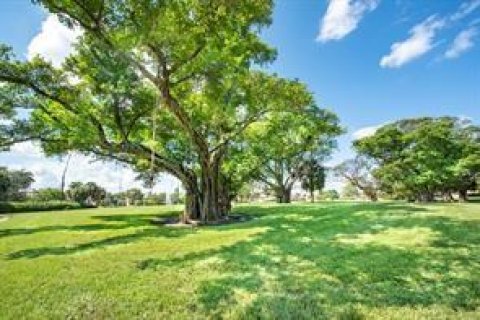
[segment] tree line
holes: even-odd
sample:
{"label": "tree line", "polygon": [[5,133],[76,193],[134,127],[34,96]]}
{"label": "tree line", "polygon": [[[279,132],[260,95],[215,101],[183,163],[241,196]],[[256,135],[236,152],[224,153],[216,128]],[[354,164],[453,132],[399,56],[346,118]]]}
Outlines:
{"label": "tree line", "polygon": [[423,117],[417,118],[400,120],[386,125],[377,130],[374,135],[354,141],[354,147],[357,152],[357,158],[345,161],[334,169],[337,175],[344,177],[351,184],[362,191],[369,198],[374,201],[381,195],[396,199],[427,202],[439,199],[450,201],[454,201],[454,194],[461,201],[466,201],[468,197],[468,192],[478,190],[480,183],[480,127],[470,120],[456,117]]}
{"label": "tree line", "polygon": [[138,188],[132,188],[119,192],[108,192],[101,186],[94,182],[87,182],[85,183],[77,181],[71,182],[66,189],[48,187],[31,190],[31,186],[35,181],[33,173],[25,170],[10,170],[4,167],[0,167],[0,202],[16,202],[35,203],[42,202],[48,204],[49,202],[68,201],[75,202],[84,207],[111,206],[148,205],[152,205],[179,204],[184,203],[185,199],[184,193],[177,187],[168,195],[164,192],[157,193],[149,192],[147,193]]}

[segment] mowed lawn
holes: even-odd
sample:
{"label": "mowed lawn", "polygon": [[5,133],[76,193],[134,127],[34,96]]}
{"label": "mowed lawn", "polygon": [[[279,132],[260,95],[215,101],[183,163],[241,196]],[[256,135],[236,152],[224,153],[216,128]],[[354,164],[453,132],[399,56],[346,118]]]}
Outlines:
{"label": "mowed lawn", "polygon": [[414,205],[403,203],[336,203],[238,206],[235,211],[256,217],[248,222],[215,227],[189,228],[158,227],[149,223],[154,216],[174,214],[180,207],[101,208],[72,211],[19,214],[0,219],[0,319],[198,319],[207,318],[264,319],[480,319],[480,204],[454,204]]}

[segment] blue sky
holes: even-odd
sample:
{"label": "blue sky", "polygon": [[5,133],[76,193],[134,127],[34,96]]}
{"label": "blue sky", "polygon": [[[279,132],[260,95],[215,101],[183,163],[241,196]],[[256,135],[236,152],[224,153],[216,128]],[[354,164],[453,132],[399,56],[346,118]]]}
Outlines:
{"label": "blue sky", "polygon": [[[451,115],[468,117],[478,124],[480,117],[480,0],[277,0],[272,25],[262,33],[265,40],[278,49],[278,60],[268,68],[285,77],[297,78],[306,83],[315,96],[319,106],[329,108],[338,114],[348,132],[339,139],[339,150],[333,154],[331,164],[352,156],[350,145],[355,136],[371,133],[375,127],[384,123],[407,117]],[[75,35],[68,31],[59,31],[60,27],[52,17],[45,23],[48,16],[39,6],[33,6],[28,0],[3,0],[0,4],[0,42],[11,45],[19,57],[27,58],[34,53],[51,54],[53,63],[70,51],[64,45]],[[31,146],[25,145],[17,148],[12,152],[0,155],[0,165],[41,168],[35,172],[42,176],[36,186],[53,185],[58,184],[58,161],[45,159]],[[109,178],[112,166],[101,164],[91,164],[89,160],[78,156],[79,167],[83,173],[71,179],[97,180],[99,169]],[[164,179],[159,188],[167,191],[178,184],[171,179]],[[124,187],[133,183],[131,173],[124,169],[118,169],[125,177]],[[98,181],[108,183],[108,189],[115,190],[122,182],[108,182],[106,178]]]}

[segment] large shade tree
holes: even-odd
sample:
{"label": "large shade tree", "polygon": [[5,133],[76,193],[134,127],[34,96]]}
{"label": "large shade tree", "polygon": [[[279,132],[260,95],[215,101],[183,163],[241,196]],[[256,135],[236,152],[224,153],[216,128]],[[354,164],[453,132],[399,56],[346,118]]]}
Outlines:
{"label": "large shade tree", "polygon": [[15,121],[8,127],[2,127],[2,140],[7,143],[29,139],[39,139],[46,154],[63,154],[72,150],[126,163],[143,173],[149,172],[152,177],[161,172],[172,174],[182,182],[186,192],[185,219],[218,220],[228,213],[231,196],[230,185],[237,189],[243,178],[230,175],[225,163],[228,155],[245,146],[245,133],[254,123],[274,121],[276,113],[291,113],[302,117],[310,112],[312,98],[303,84],[252,70],[252,65],[270,62],[276,53],[259,39],[258,29],[270,22],[272,0],[181,0],[147,1],[126,0],[82,1],[36,0],[53,14],[57,14],[67,26],[81,28],[83,35],[76,48],[76,52],[58,70],[39,58],[26,62],[16,60],[9,49],[3,46],[0,50],[0,104],[2,112],[11,116],[13,106],[33,109],[29,121]]}
{"label": "large shade tree", "polygon": [[466,200],[467,190],[475,188],[475,182],[480,170],[480,127],[476,126],[470,121],[453,117],[444,117],[434,118],[424,117],[426,118],[405,119],[383,126],[372,136],[356,141],[355,146],[358,152],[376,162],[373,174],[380,183],[380,187],[384,192],[413,200],[424,201],[433,201],[436,194],[449,195],[456,191],[462,200]]}

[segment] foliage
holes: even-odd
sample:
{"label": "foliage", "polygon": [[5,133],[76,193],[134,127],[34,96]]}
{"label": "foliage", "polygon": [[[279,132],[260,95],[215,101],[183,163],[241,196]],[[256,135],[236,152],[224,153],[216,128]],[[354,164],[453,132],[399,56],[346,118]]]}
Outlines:
{"label": "foliage", "polygon": [[137,188],[133,188],[129,189],[124,192],[117,194],[117,197],[124,200],[125,201],[127,205],[135,204],[140,203],[142,199],[143,201],[144,196],[141,190]]}
{"label": "foliage", "polygon": [[329,189],[331,190],[326,190],[321,192],[320,195],[320,199],[325,200],[336,200],[340,198],[339,192],[333,189]]}
{"label": "foliage", "polygon": [[327,110],[320,109],[311,104],[305,113],[285,113],[277,114],[269,122],[254,128],[256,130],[251,135],[251,143],[253,149],[261,160],[256,179],[264,184],[275,193],[278,202],[289,202],[293,185],[305,177],[305,173],[313,163],[318,167],[325,158],[329,155],[336,145],[335,138],[342,132],[337,115]]}
{"label": "foliage", "polygon": [[302,172],[302,177],[301,184],[303,189],[310,192],[311,202],[314,202],[314,194],[315,190],[320,191],[325,187],[326,172],[325,167],[317,160],[312,158],[306,161],[303,167]]}
{"label": "foliage", "polygon": [[459,192],[461,198],[466,198],[466,192],[470,189],[475,189],[475,180],[480,171],[480,127],[474,125],[469,121],[452,117],[440,117],[438,118],[421,118],[401,120],[381,128],[372,136],[356,141],[355,146],[359,153],[374,160],[378,166],[372,172],[380,183],[380,187],[384,192],[412,200],[429,201],[433,200],[436,192],[451,197],[451,192]]}
{"label": "foliage", "polygon": [[38,189],[32,192],[29,196],[29,200],[36,201],[45,201],[60,200],[64,200],[64,195],[61,189],[53,188],[45,188],[41,189]]}
{"label": "foliage", "polygon": [[24,212],[47,211],[61,210],[72,209],[78,209],[83,207],[79,203],[71,201],[57,200],[43,200],[39,201],[37,200],[33,201],[29,199],[28,201],[16,202],[0,202],[0,213],[19,213]]}
{"label": "foliage", "polygon": [[167,201],[167,195],[165,192],[161,192],[161,193],[147,195],[144,199],[144,204],[147,205],[165,205]]}
{"label": "foliage", "polygon": [[25,199],[26,195],[26,191],[31,185],[35,181],[33,177],[33,173],[23,170],[9,170],[5,167],[0,167],[0,201],[16,201],[20,200]]}
{"label": "foliage", "polygon": [[353,203],[331,202],[312,205],[251,205],[238,207],[234,212],[249,214],[255,218],[245,223],[195,229],[157,227],[149,223],[153,217],[178,215],[178,206],[103,208],[65,212],[31,213],[15,215],[0,223],[0,308],[4,319],[19,319],[27,315],[36,319],[70,318],[119,319],[148,318],[204,319],[211,318],[247,319],[477,319],[480,302],[478,287],[480,255],[479,204],[456,204],[412,205],[400,202],[382,203]]}
{"label": "foliage", "polygon": [[[243,183],[251,180],[261,145],[260,140],[252,141],[249,137],[267,137],[263,145],[288,143],[288,134],[277,139],[266,132],[253,134],[247,131],[268,131],[279,135],[281,126],[288,126],[293,131],[300,125],[294,137],[304,141],[293,141],[293,149],[306,142],[319,147],[318,137],[332,137],[330,118],[336,124],[336,116],[313,106],[313,97],[302,83],[259,71],[259,67],[275,59],[275,51],[262,41],[259,31],[270,22],[273,5],[272,0],[223,0],[201,1],[196,0],[138,1],[78,1],[38,0],[46,10],[59,16],[67,26],[80,28],[83,33],[74,53],[61,68],[54,68],[39,57],[27,62],[16,59],[9,48],[0,47],[0,105],[12,114],[12,106],[25,106],[32,110],[31,119],[22,125],[16,123],[0,132],[2,139],[12,142],[28,139],[40,140],[46,154],[64,154],[71,150],[94,155],[101,159],[115,160],[130,166],[140,173],[144,181],[153,181],[162,171],[171,174],[181,180],[186,193],[186,218],[217,220],[230,211],[230,202]],[[232,160],[241,158],[249,163],[246,167]],[[254,158],[235,157],[243,152]]]}
{"label": "foliage", "polygon": [[344,184],[341,194],[341,197],[347,199],[357,199],[360,197],[360,193],[358,188],[356,187],[351,183],[348,182]]}
{"label": "foliage", "polygon": [[98,206],[105,197],[106,193],[105,189],[104,189],[93,182],[81,183],[83,182],[72,182],[69,187],[67,192],[68,198],[76,202],[83,204]]}
{"label": "foliage", "polygon": [[366,157],[357,156],[353,159],[346,160],[333,168],[333,171],[335,175],[343,178],[350,184],[359,189],[364,193],[364,195],[372,201],[377,201],[378,197],[378,183],[376,178],[372,174],[373,169],[374,165],[371,160]]}
{"label": "foliage", "polygon": [[180,190],[177,186],[172,193],[170,195],[170,203],[173,204],[179,204],[184,203],[184,201],[181,192],[180,194]]}

